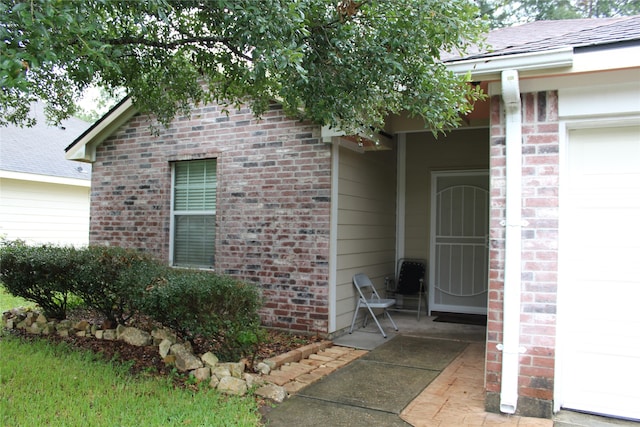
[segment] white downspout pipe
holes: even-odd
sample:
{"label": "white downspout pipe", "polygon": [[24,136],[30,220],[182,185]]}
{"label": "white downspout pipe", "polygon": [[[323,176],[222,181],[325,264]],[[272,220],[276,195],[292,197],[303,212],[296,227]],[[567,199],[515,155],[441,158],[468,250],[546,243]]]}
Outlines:
{"label": "white downspout pipe", "polygon": [[498,345],[498,349],[502,351],[502,367],[500,405],[500,411],[509,414],[515,414],[518,400],[519,353],[523,351],[519,345],[521,288],[521,234],[522,226],[521,209],[522,199],[521,190],[522,168],[522,125],[521,104],[518,72],[514,70],[504,70],[502,74],[502,97],[505,105],[506,127],[506,220],[503,225],[506,226],[505,241],[505,260],[503,310],[503,343]]}

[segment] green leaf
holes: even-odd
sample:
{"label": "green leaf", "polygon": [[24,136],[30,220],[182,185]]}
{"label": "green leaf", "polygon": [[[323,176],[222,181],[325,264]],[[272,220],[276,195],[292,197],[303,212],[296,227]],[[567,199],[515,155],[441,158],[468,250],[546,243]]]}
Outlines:
{"label": "green leaf", "polygon": [[[405,110],[424,119],[426,127],[439,128],[452,122],[458,111],[466,111],[476,95],[453,76],[438,70],[438,56],[442,50],[458,51],[480,40],[485,27],[477,18],[478,10],[472,0],[378,0],[374,2],[342,1],[344,8],[338,9],[335,0],[308,0],[264,2],[252,0],[235,0],[197,3],[178,0],[156,0],[141,2],[32,0],[32,2],[0,3],[5,11],[0,28],[3,41],[0,79],[6,91],[0,98],[0,116],[5,116],[27,98],[48,98],[53,118],[61,119],[73,109],[73,94],[96,82],[109,88],[123,87],[140,109],[152,113],[165,125],[178,114],[188,113],[190,105],[215,100],[234,106],[249,101],[256,115],[264,113],[273,97],[282,100],[286,111],[302,118],[352,131],[364,126],[382,126],[386,116]],[[30,63],[29,73],[20,72],[20,58]],[[26,120],[26,115],[18,114],[12,120]],[[210,83],[207,87],[199,86],[202,81]]]}

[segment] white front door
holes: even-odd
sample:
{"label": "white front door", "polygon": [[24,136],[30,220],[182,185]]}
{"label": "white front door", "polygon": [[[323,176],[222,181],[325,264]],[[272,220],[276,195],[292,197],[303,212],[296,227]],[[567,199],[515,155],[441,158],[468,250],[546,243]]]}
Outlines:
{"label": "white front door", "polygon": [[432,172],[430,270],[429,289],[430,311],[481,314],[487,314],[488,258],[488,173],[483,171]]}
{"label": "white front door", "polygon": [[559,370],[560,403],[562,407],[601,414],[640,420],[640,126],[571,130],[568,135],[566,171],[562,183],[560,230],[560,266],[558,315],[560,363]]}

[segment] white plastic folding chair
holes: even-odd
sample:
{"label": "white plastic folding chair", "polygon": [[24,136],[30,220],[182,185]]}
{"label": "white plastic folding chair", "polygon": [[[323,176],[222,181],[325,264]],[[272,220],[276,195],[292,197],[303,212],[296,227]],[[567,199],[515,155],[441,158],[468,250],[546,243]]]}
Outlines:
{"label": "white plastic folding chair", "polygon": [[[398,328],[389,314],[388,309],[396,303],[396,299],[381,299],[370,279],[366,274],[359,273],[353,276],[353,283],[359,294],[358,301],[355,310],[351,326],[349,333],[352,333],[358,313],[361,308],[367,308],[369,312],[365,314],[364,325],[366,328],[367,318],[368,314],[373,318],[384,338],[388,337],[387,336],[374,313],[373,309],[383,309],[383,315],[386,315],[389,319],[395,330],[398,331]],[[364,294],[369,292],[369,287],[372,293],[368,299]]]}

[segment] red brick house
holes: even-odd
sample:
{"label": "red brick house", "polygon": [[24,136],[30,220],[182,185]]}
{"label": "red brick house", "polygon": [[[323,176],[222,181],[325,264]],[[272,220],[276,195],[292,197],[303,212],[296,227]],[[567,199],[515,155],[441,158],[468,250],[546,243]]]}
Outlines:
{"label": "red brick house", "polygon": [[436,140],[420,123],[405,117],[389,117],[385,137],[361,142],[284,116],[277,104],[258,121],[248,110],[233,111],[227,116],[216,106],[197,107],[190,118],[180,118],[156,135],[149,131],[149,124],[126,99],[67,148],[67,158],[93,163],[90,242],[135,247],[157,254],[172,265],[190,265],[232,274],[261,286],[267,301],[262,314],[265,325],[313,333],[339,335],[349,326],[356,301],[350,278],[357,272],[366,272],[379,287],[401,257],[424,258],[429,263],[429,310],[487,314],[486,405],[490,411],[547,417],[562,407],[640,420],[640,395],[634,387],[640,382],[640,323],[634,313],[640,289],[640,16],[621,18],[539,22],[494,31],[488,36],[493,50],[444,59],[454,72],[470,72],[490,97],[465,119],[465,125]]}

